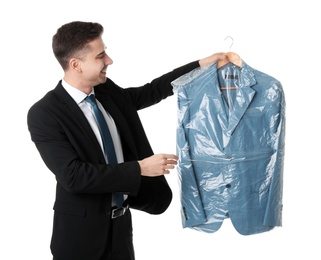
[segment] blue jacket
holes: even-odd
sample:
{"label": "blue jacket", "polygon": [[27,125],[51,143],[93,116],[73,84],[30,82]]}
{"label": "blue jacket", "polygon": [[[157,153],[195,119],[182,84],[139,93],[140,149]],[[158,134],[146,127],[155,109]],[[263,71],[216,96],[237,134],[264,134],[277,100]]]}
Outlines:
{"label": "blue jacket", "polygon": [[243,61],[242,68],[230,63],[218,69],[216,63],[204,70],[198,68],[172,82],[178,97],[177,153],[179,157],[178,172],[181,191],[182,221],[183,226],[206,232],[215,232],[220,228],[224,220],[229,217],[237,231],[243,235],[247,235],[264,232],[282,224],[282,206],[285,124],[285,103],[284,94],[281,83],[273,77],[252,68]]}

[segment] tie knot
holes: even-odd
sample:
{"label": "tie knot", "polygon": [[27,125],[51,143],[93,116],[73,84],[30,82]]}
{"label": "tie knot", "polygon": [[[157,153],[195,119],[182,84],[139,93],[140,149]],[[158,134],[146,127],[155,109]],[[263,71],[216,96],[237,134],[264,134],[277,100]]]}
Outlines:
{"label": "tie knot", "polygon": [[97,105],[95,97],[95,95],[93,94],[90,95],[85,98],[86,101],[92,105]]}

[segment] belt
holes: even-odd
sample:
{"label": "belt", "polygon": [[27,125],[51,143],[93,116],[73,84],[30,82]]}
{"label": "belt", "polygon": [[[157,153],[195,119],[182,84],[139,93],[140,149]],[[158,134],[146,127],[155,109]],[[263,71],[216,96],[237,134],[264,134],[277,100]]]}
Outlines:
{"label": "belt", "polygon": [[129,208],[129,205],[128,204],[120,208],[116,207],[112,208],[111,213],[111,218],[114,219],[124,215]]}

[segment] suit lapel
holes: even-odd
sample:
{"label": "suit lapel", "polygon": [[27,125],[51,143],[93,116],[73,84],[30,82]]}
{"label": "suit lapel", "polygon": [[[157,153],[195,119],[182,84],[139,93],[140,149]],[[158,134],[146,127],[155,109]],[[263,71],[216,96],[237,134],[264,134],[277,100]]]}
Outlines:
{"label": "suit lapel", "polygon": [[232,106],[229,107],[226,103],[222,94],[220,90],[219,82],[217,79],[217,85],[215,89],[217,97],[219,97],[217,105],[217,110],[220,114],[222,120],[221,121],[222,132],[224,136],[223,141],[223,147],[227,146],[232,135],[235,130],[240,122],[244,114],[250,105],[255,95],[256,91],[251,88],[256,82],[252,69],[243,61],[243,65],[242,68],[239,68],[234,65],[231,65],[234,70],[239,70],[237,83],[238,87],[235,91],[236,91],[236,96]]}
{"label": "suit lapel", "polygon": [[112,117],[120,134],[122,141],[122,142],[124,146],[124,141],[128,147],[129,147],[131,151],[135,156],[136,159],[137,155],[137,154],[133,137],[129,127],[122,113],[112,99],[107,96],[103,96],[103,97],[99,96],[97,92],[96,98],[98,99],[105,109]]}
{"label": "suit lapel", "polygon": [[89,139],[93,146],[100,152],[96,153],[101,155],[101,156],[100,160],[105,161],[104,155],[99,144],[95,135],[85,116],[77,104],[62,86],[63,85],[59,84],[58,85],[55,90],[55,94],[56,93],[58,98],[62,104],[66,107],[66,111],[71,114],[68,118],[75,118],[74,122],[76,122],[76,127],[83,132],[87,139]]}
{"label": "suit lapel", "polygon": [[233,135],[232,134],[242,118],[244,114],[248,108],[256,92],[249,86],[243,86],[236,90],[237,91],[236,96],[236,100],[234,101],[234,105],[232,106],[232,110],[230,115],[229,120],[227,131],[228,136],[229,135]]}

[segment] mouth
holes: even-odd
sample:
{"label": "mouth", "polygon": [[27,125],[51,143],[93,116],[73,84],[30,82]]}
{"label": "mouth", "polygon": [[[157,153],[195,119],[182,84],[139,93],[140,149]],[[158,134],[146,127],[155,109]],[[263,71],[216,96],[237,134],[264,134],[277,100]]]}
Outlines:
{"label": "mouth", "polygon": [[106,74],[107,68],[108,67],[104,68],[101,72],[101,73]]}

